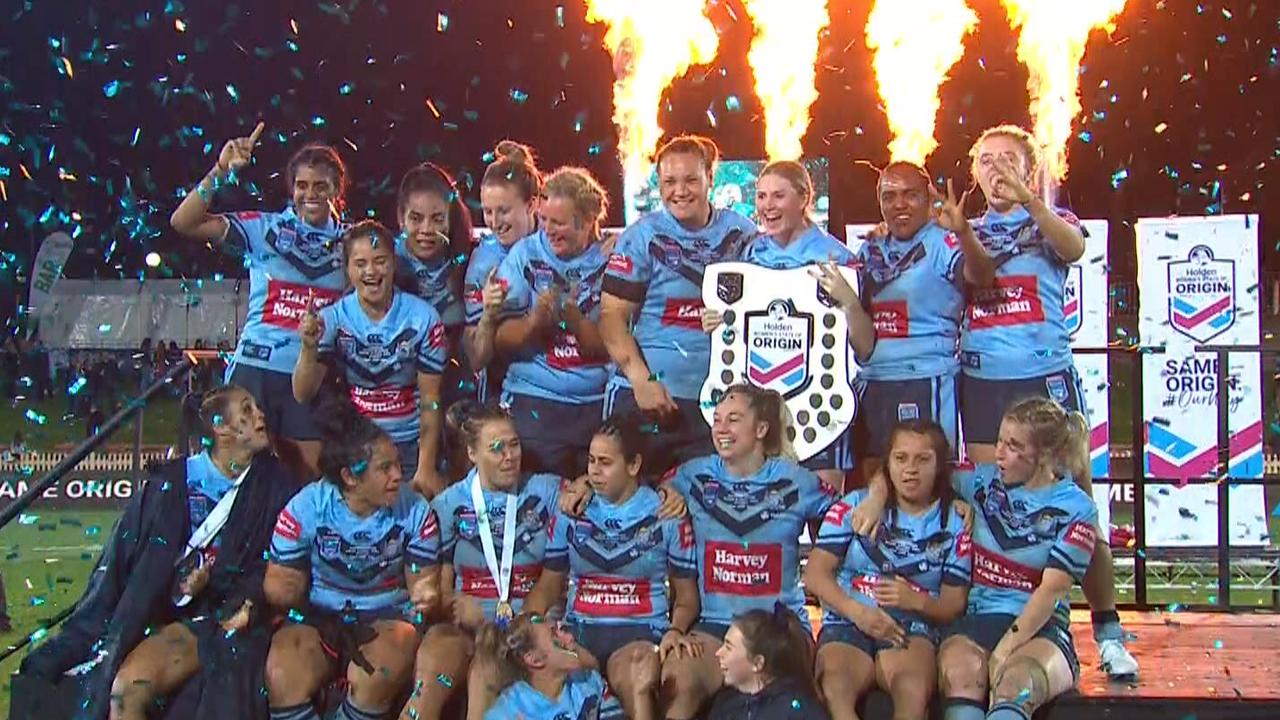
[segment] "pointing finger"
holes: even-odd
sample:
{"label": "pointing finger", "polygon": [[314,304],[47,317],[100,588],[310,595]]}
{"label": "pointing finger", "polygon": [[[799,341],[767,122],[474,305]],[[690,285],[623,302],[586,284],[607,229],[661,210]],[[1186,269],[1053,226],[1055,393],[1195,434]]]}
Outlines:
{"label": "pointing finger", "polygon": [[265,123],[261,121],[257,123],[257,124],[254,130],[248,138],[250,147],[256,145],[261,135],[265,129]]}

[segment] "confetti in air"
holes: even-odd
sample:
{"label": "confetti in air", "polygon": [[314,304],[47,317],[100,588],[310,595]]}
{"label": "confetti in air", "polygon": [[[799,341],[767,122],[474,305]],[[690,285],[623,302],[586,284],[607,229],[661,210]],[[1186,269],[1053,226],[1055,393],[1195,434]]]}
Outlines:
{"label": "confetti in air", "polygon": [[770,160],[798,160],[803,152],[801,142],[810,124],[810,109],[818,97],[815,81],[820,37],[829,22],[826,0],[745,0],[745,8],[753,20],[756,34],[747,58],[754,75],[756,92],[764,109],[766,152]]}

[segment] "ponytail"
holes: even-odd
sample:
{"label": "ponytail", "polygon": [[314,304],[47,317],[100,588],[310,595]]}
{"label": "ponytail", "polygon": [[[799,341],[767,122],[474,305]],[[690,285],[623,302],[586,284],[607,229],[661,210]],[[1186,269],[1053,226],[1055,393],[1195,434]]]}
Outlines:
{"label": "ponytail", "polygon": [[1092,468],[1090,446],[1090,427],[1082,413],[1073,411],[1066,413],[1066,435],[1061,451],[1061,465],[1071,473],[1077,484],[1083,487],[1092,487]]}
{"label": "ponytail", "polygon": [[1004,418],[1028,426],[1032,440],[1039,454],[1041,464],[1047,464],[1050,471],[1055,475],[1070,474],[1076,483],[1086,488],[1091,486],[1090,429],[1087,421],[1081,413],[1067,410],[1054,400],[1042,397],[1035,397],[1023,400],[1010,407],[1004,414]]}
{"label": "ponytail", "polygon": [[811,636],[801,623],[795,613],[783,603],[775,602],[773,610],[755,609],[737,615],[732,623],[742,633],[745,649],[750,657],[759,656],[763,659],[763,671],[769,681],[786,678],[804,690],[812,699],[817,697],[811,648]]}
{"label": "ponytail", "polygon": [[748,383],[739,383],[725,389],[717,402],[722,402],[731,396],[738,395],[745,398],[758,421],[767,423],[769,427],[762,441],[765,457],[780,457],[794,461],[799,457],[793,447],[792,439],[795,433],[790,412],[780,394],[773,390],[764,389]]}
{"label": "ponytail", "polygon": [[514,683],[528,679],[529,673],[522,656],[533,647],[532,633],[534,621],[531,615],[519,615],[512,619],[485,623],[476,634],[475,647],[477,660],[487,663],[493,674],[495,695]]}

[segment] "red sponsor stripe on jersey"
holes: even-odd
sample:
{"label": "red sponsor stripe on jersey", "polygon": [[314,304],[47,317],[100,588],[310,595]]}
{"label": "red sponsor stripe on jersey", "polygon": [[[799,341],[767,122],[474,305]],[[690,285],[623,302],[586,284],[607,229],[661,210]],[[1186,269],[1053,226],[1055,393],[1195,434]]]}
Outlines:
{"label": "red sponsor stripe on jersey", "polygon": [[438,521],[435,512],[429,510],[419,531],[419,539],[429,539],[437,535],[439,530]]}
{"label": "red sponsor stripe on jersey", "polygon": [[479,287],[468,287],[465,292],[465,301],[474,304],[479,305],[483,303],[483,289]]}
{"label": "red sponsor stripe on jersey", "polygon": [[686,516],[681,522],[679,526],[679,536],[678,540],[680,549],[687,550],[693,547],[695,542],[695,538],[692,523],[689,517]]}
{"label": "red sponsor stripe on jersey", "polygon": [[[547,527],[547,536],[548,540],[553,539],[558,519],[558,515],[552,512]],[[566,481],[562,483],[562,489],[568,483]]]}
{"label": "red sponsor stripe on jersey", "polygon": [[844,519],[852,509],[852,505],[842,500],[833,504],[824,516],[824,524],[827,524],[838,527],[842,526]]}
{"label": "red sponsor stripe on jersey", "polygon": [[944,242],[948,247],[953,249],[959,246],[961,241],[957,235],[953,232],[948,232],[944,237]]}
{"label": "red sponsor stripe on jersey", "polygon": [[973,298],[968,310],[971,329],[984,329],[1044,322],[1045,318],[1042,302],[1039,294],[1038,279],[1035,275],[1012,275],[996,278],[994,286],[973,290]]}
{"label": "red sponsor stripe on jersey", "polygon": [[961,558],[968,557],[972,551],[972,541],[969,532],[961,532],[956,539],[956,557]]}
{"label": "red sponsor stripe on jersey", "polygon": [[299,541],[301,534],[301,525],[293,515],[287,509],[283,509],[279,515],[274,530],[274,534],[286,539],[293,541]]}
{"label": "red sponsor stripe on jersey", "polygon": [[[460,591],[469,596],[480,599],[498,599],[497,586],[487,567],[478,567],[456,566],[460,583]],[[510,596],[514,598],[523,598],[530,592],[541,572],[541,565],[516,565],[512,570]]]}
{"label": "red sponsor stripe on jersey", "polygon": [[567,370],[604,364],[600,360],[590,359],[583,356],[578,339],[571,333],[563,331],[556,331],[548,342],[546,354],[548,365],[556,369]]}
{"label": "red sponsor stripe on jersey", "polygon": [[349,396],[353,404],[362,415],[373,418],[401,417],[412,414],[417,411],[417,404],[413,387],[397,387],[368,389],[352,385],[349,390]]}
{"label": "red sponsor stripe on jersey", "polygon": [[428,335],[428,346],[432,348],[442,348],[445,344],[445,327],[441,322],[433,325]]}
{"label": "red sponsor stripe on jersey", "polygon": [[1066,533],[1065,540],[1068,544],[1072,545],[1091,555],[1095,547],[1097,533],[1093,525],[1084,522],[1076,521],[1069,526]]}
{"label": "red sponsor stripe on jersey", "polygon": [[662,325],[679,327],[696,330],[701,330],[701,320],[705,309],[703,303],[697,299],[667,299],[661,319]]}
{"label": "red sponsor stripe on jersey", "polygon": [[262,216],[261,211],[242,211],[234,213],[234,216],[241,220],[255,220]]}
{"label": "red sponsor stripe on jersey", "polygon": [[705,572],[704,585],[707,592],[751,597],[770,596],[780,594],[782,582],[782,546],[776,543],[759,543],[745,545],[727,542],[707,541],[705,548],[704,563]]}
{"label": "red sponsor stripe on jersey", "polygon": [[850,589],[867,597],[875,599],[875,589],[879,581],[879,576],[863,574],[854,576],[851,580],[850,585]]}
{"label": "red sponsor stripe on jersey", "polygon": [[988,551],[982,545],[974,546],[974,555],[972,575],[974,584],[996,588],[1017,590],[1030,593],[1041,583],[1041,571],[1030,568],[1001,555]]}
{"label": "red sponsor stripe on jersey", "polygon": [[607,267],[608,270],[616,272],[630,276],[634,270],[634,264],[631,258],[619,253],[614,253],[609,256]]}
{"label": "red sponsor stripe on jersey", "polygon": [[872,318],[875,331],[878,337],[894,338],[904,338],[909,336],[909,309],[907,300],[872,302]]}
{"label": "red sponsor stripe on jersey", "polygon": [[313,299],[317,311],[337,301],[341,292],[272,279],[268,281],[267,294],[263,310],[263,323],[291,330],[297,330],[301,319],[308,309]]}
{"label": "red sponsor stripe on jersey", "polygon": [[596,575],[578,576],[573,610],[583,614],[595,616],[633,616],[646,615],[652,613],[651,587],[648,579],[626,578]]}

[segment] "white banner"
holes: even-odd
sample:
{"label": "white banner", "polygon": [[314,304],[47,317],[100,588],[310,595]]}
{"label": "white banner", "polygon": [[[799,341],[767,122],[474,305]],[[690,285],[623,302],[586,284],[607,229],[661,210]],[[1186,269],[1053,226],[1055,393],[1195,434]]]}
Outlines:
{"label": "white banner", "polygon": [[1093,494],[1099,513],[1099,526],[1107,527],[1110,520],[1110,487],[1104,480],[1110,473],[1109,376],[1108,357],[1102,354],[1075,353],[1073,361],[1080,377],[1090,434],[1091,473],[1094,479]]}
{"label": "white banner", "polygon": [[1139,286],[1142,292],[1139,328],[1142,344],[1146,346],[1255,345],[1259,343],[1258,242],[1258,218],[1255,214],[1229,216],[1155,219],[1140,219],[1137,228],[1139,268]]}
{"label": "white banner", "polygon": [[38,249],[31,275],[28,299],[28,338],[32,335],[38,325],[41,314],[48,309],[50,294],[62,275],[64,265],[74,248],[74,241],[66,232],[57,232],[47,236]]}
{"label": "white banner", "polygon": [[1108,317],[1109,228],[1107,220],[1081,220],[1085,238],[1085,251],[1080,260],[1069,266],[1064,301],[1064,312],[1072,348],[1107,348],[1110,339]]}

